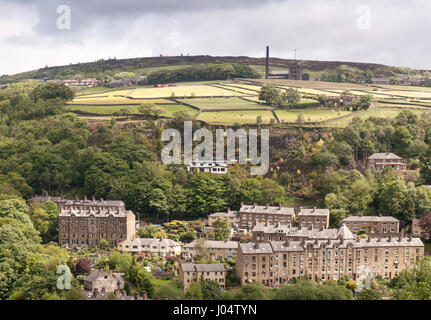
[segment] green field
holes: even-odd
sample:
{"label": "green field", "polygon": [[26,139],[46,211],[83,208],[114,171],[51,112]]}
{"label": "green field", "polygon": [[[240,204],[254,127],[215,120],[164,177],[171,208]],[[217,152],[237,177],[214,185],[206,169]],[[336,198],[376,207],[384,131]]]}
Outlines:
{"label": "green field", "polygon": [[326,109],[306,109],[304,110],[274,110],[281,122],[296,122],[300,114],[302,114],[304,122],[319,122],[346,115],[352,113],[348,111],[338,111]]}
{"label": "green field", "polygon": [[243,124],[256,124],[256,120],[258,116],[262,116],[263,123],[269,123],[271,119],[275,119],[271,111],[220,111],[218,112],[203,112],[198,115],[197,120],[201,120],[209,123],[216,124],[226,124],[231,125],[236,123]]}
{"label": "green field", "polygon": [[74,110],[80,111],[98,114],[112,114],[121,110],[122,108],[129,107],[134,109],[136,114],[138,114],[138,107],[140,106],[130,106],[126,105],[120,106],[98,105],[90,106],[81,106],[71,105],[66,108],[71,111],[76,111]]}
{"label": "green field", "polygon": [[194,115],[198,113],[198,111],[190,107],[183,105],[164,105],[160,106],[157,106],[157,107],[166,111],[161,115],[168,117],[172,117],[173,114],[178,111],[184,111],[190,114],[190,115]]}
{"label": "green field", "polygon": [[[341,119],[338,119],[325,124],[325,126],[332,127],[344,127],[348,125],[352,121],[353,117],[358,117],[364,120],[370,117],[379,117],[383,118],[392,119],[396,117],[403,109],[387,108],[377,108],[373,110],[368,110],[357,114],[353,114],[352,116]],[[418,116],[424,113],[430,113],[431,110],[409,110]]]}
{"label": "green field", "polygon": [[264,108],[265,106],[260,105],[260,104],[248,101],[235,97],[228,97],[224,98],[203,98],[183,99],[178,101],[192,105],[202,110],[230,109],[242,109],[247,110],[259,108]]}
{"label": "green field", "polygon": [[[349,124],[354,116],[358,116],[363,119],[373,116],[375,117],[394,118],[404,109],[410,110],[419,115],[424,112],[431,112],[431,94],[431,88],[422,88],[391,86],[378,86],[344,83],[333,83],[317,81],[298,81],[273,79],[254,82],[211,81],[207,84],[200,82],[165,88],[143,87],[118,89],[96,88],[86,89],[86,95],[79,95],[68,106],[69,110],[83,111],[99,114],[110,115],[130,105],[137,114],[139,105],[131,105],[149,103],[156,104],[165,111],[162,115],[170,118],[176,111],[184,111],[192,115],[197,115],[197,120],[201,120],[211,124],[256,124],[256,119],[260,114],[264,123],[269,123],[271,119],[275,119],[271,111],[261,109],[273,109],[261,103],[258,99],[258,92],[263,84],[270,83],[282,89],[294,88],[299,90],[302,94],[315,95],[339,96],[344,90],[349,90],[355,95],[359,96],[367,94],[373,94],[375,109],[358,113],[326,109],[320,109],[311,105],[319,103],[316,99],[302,98],[300,104],[304,105],[303,109],[284,110],[274,109],[280,122],[295,123],[301,113],[305,125],[311,122],[326,122],[321,126],[336,127],[343,127]],[[170,100],[173,92],[176,101]],[[189,104],[197,109],[185,105],[179,103]],[[226,111],[213,111],[222,109]],[[346,118],[335,119],[342,116]]]}
{"label": "green field", "polygon": [[[104,105],[82,106],[71,105],[66,108],[71,111],[77,110],[97,114],[107,114],[111,115],[115,112],[118,112],[125,107],[129,107],[133,109],[135,114],[139,114],[139,106],[130,105],[114,106]],[[194,109],[187,106],[176,104],[178,105],[169,104],[171,105],[157,105],[157,107],[165,111],[162,115],[163,116],[171,117],[175,112],[180,111],[184,111],[192,115],[196,114],[198,111]]]}

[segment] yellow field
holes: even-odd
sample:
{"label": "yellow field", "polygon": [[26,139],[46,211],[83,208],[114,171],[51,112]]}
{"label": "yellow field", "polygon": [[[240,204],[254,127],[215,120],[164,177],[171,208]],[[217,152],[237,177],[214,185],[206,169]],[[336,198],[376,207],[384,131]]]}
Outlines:
{"label": "yellow field", "polygon": [[131,92],[128,96],[135,98],[162,98],[171,97],[173,92],[177,98],[181,98],[185,96],[190,97],[194,95],[195,97],[222,96],[243,96],[244,94],[207,85],[197,85],[193,86],[192,85],[188,86],[182,86],[163,88],[139,88]]}
{"label": "yellow field", "polygon": [[[303,88],[299,88],[298,91],[302,93],[308,94],[319,95],[323,95],[330,96],[339,97],[339,94],[337,93],[326,91],[313,89]],[[290,87],[282,87],[287,89]]]}
{"label": "yellow field", "polygon": [[117,90],[105,92],[98,92],[81,95],[77,96],[76,98],[94,97],[99,96],[108,96],[112,97],[116,95],[120,95],[125,96],[129,94],[130,92],[134,90],[135,89],[119,89],[121,90]]}
{"label": "yellow field", "polygon": [[166,104],[173,103],[169,100],[165,99],[132,99],[124,97],[104,97],[90,98],[75,98],[70,104],[74,105],[75,104],[98,105],[122,104],[138,104],[136,103],[142,104],[146,103],[161,104]]}
{"label": "yellow field", "polygon": [[370,90],[371,86],[369,85],[358,84],[350,83],[339,83],[333,82],[313,81],[293,80],[281,79],[260,79],[256,80],[252,80],[264,84],[272,84],[282,86],[289,86],[305,88],[318,89],[331,89],[352,90]]}
{"label": "yellow field", "polygon": [[384,91],[385,95],[386,94],[397,96],[400,96],[408,98],[430,98],[431,100],[431,92],[412,91],[391,91],[387,90],[389,91]]}

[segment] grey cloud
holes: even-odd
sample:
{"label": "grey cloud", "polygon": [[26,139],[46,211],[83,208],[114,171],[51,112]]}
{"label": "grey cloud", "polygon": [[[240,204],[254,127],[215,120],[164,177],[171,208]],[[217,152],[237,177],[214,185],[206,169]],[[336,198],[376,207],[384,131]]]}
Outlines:
{"label": "grey cloud", "polygon": [[[40,1],[23,0],[13,1],[7,0],[0,3],[5,3],[36,12],[40,21],[33,27],[34,35],[11,35],[2,42],[21,57],[25,51],[34,52],[25,62],[15,63],[21,72],[25,65],[29,68],[46,64],[91,61],[98,58],[112,56],[127,57],[164,54],[175,55],[182,53],[199,54],[264,56],[264,45],[271,45],[271,55],[286,58],[294,57],[292,49],[298,48],[298,58],[307,59],[359,61],[430,68],[427,53],[431,50],[431,46],[426,40],[426,31],[431,28],[431,21],[427,18],[431,12],[431,3],[425,0],[413,0],[406,2],[391,0],[353,0],[349,1],[339,0],[287,0],[269,1],[253,0],[219,1],[189,0],[126,1],[100,0],[87,1],[55,0]],[[72,12],[72,29],[68,31],[58,30],[56,26],[57,16],[56,9],[59,4],[68,4]],[[371,30],[359,30],[356,24],[358,17],[357,8],[363,5],[369,6],[371,15]],[[4,63],[0,58],[0,74],[3,62],[9,71],[14,63]]]}

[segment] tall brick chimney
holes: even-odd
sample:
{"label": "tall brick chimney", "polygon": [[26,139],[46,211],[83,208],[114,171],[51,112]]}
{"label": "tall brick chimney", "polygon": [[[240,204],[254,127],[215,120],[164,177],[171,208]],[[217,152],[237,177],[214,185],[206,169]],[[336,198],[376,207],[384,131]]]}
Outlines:
{"label": "tall brick chimney", "polygon": [[266,46],[266,69],[265,78],[268,79],[269,75],[269,46]]}

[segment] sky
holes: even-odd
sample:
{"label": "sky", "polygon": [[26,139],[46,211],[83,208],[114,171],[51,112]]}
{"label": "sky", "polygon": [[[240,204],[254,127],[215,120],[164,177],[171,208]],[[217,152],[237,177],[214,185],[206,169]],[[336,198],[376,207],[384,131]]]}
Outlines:
{"label": "sky", "polygon": [[346,61],[378,63],[394,66],[405,66],[422,69],[431,69],[431,61],[428,57],[431,50],[431,41],[427,41],[428,33],[431,29],[431,0],[366,0],[173,0],[0,0],[0,74],[13,74],[43,67],[95,61],[99,59],[146,57],[163,55],[174,56],[182,54],[197,55],[265,57],[265,45],[270,45],[271,57],[294,58],[294,48],[298,59],[311,60]]}

